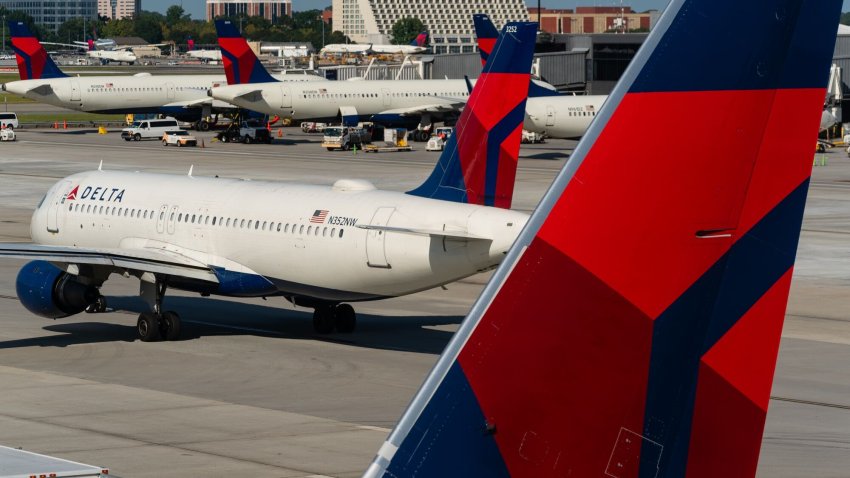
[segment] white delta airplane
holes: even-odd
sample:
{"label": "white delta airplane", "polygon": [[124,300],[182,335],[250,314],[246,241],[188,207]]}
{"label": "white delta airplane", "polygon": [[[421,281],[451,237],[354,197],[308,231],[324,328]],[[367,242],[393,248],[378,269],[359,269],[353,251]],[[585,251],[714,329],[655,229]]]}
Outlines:
{"label": "white delta airplane", "polygon": [[[226,84],[226,75],[152,75],[148,73],[140,73],[131,76],[125,75],[69,76],[61,71],[49,56],[42,45],[23,22],[10,21],[12,45],[16,55],[21,80],[8,82],[2,85],[2,90],[40,102],[78,111],[95,113],[142,114],[152,113],[172,116],[180,120],[194,122],[199,130],[209,130],[209,124],[206,119],[213,113],[237,111],[232,104],[210,98],[206,91],[219,84]],[[287,83],[294,82],[327,81],[320,77],[311,75],[280,75],[279,80]]]}
{"label": "white delta airplane", "polygon": [[[86,50],[86,56],[97,59],[104,65],[111,62],[120,63],[125,63],[131,66],[139,59],[132,50],[132,46],[126,45],[117,45],[115,41],[110,39],[100,39],[98,40],[89,40],[85,42],[76,41],[71,44],[51,42],[44,42],[44,44],[62,46]],[[165,46],[168,44],[151,44],[146,46]]]}
{"label": "white delta airplane", "polygon": [[[435,122],[453,120],[465,104],[471,84],[464,80],[371,80],[366,83],[337,81],[320,84],[281,84],[267,74],[234,25],[226,20],[216,20],[220,48],[224,55],[224,64],[230,85],[213,87],[208,93],[214,98],[247,109],[294,120],[313,121],[333,121],[341,119],[344,124],[355,124],[359,121],[371,121],[389,126],[403,126],[411,129],[412,140],[425,142],[429,136],[430,126]],[[558,94],[551,86],[535,80],[530,88],[527,105],[538,104],[545,112],[550,98]],[[569,105],[576,110],[572,118],[584,126],[576,126],[570,121],[569,127],[580,131],[577,135],[564,130],[569,137],[580,136],[592,117],[578,111],[578,103]],[[239,72],[244,70],[250,71],[250,80],[245,82],[246,72],[236,79],[237,85],[230,82],[231,71]]]}
{"label": "white delta airplane", "polygon": [[[581,138],[606,101],[608,95],[563,95],[553,90],[540,87],[538,83],[531,81],[530,86],[529,99],[526,106],[526,115],[524,123],[524,129],[533,132],[544,134],[550,138],[573,139]],[[488,15],[482,14],[474,14],[473,18],[479,52],[482,60],[483,65],[492,49],[498,36],[498,32]]]}
{"label": "white delta airplane", "polygon": [[360,121],[372,121],[389,126],[403,126],[411,129],[414,141],[426,141],[429,136],[429,128],[433,122],[456,118],[469,95],[465,80],[376,80],[367,82],[331,81],[319,84],[282,84],[268,74],[233,24],[226,20],[215,20],[217,32],[229,85],[212,88],[209,93],[211,97],[250,110],[295,120],[314,121],[334,121],[341,117],[343,124],[355,124]]}
{"label": "white delta airplane", "polygon": [[409,45],[377,44],[329,44],[321,49],[320,54],[336,53],[337,54],[366,54],[370,53],[385,54],[406,54],[404,55],[424,53],[427,49],[426,45],[428,37],[428,32],[422,31]]}
{"label": "white delta airplane", "polygon": [[51,187],[34,211],[31,223],[32,244],[0,244],[0,256],[31,258],[17,276],[17,294],[24,307],[40,316],[56,318],[83,312],[105,312],[107,303],[98,290],[112,273],[140,279],[140,294],[151,307],[136,320],[140,340],[177,339],[181,328],[178,314],[160,308],[167,288],[232,297],[283,297],[295,304],[315,308],[313,323],[317,333],[352,332],[357,320],[350,302],[388,298],[433,288],[494,267],[501,261],[526,221],[528,215],[510,210],[520,143],[523,112],[534,42],[534,24],[509,24],[507,28],[520,29],[527,35],[510,37],[486,66],[454,133],[431,175],[417,188],[406,193],[379,190],[364,180],[339,180],[332,186],[324,186],[202,177],[134,172],[90,171],[66,177]]}

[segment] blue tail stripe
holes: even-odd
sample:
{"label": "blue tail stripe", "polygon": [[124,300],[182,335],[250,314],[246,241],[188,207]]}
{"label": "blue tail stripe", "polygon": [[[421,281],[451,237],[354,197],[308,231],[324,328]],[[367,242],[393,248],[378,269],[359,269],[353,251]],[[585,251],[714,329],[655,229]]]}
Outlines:
{"label": "blue tail stripe", "polygon": [[[824,24],[823,19],[838,17],[841,4],[836,2],[781,0],[777,9],[765,9],[763,2],[740,2],[736,0],[716,0],[711,8],[727,9],[736,13],[719,18],[715,15],[705,15],[701,10],[708,7],[700,2],[690,2],[683,7],[661,43],[655,50],[631,88],[631,92],[740,90],[787,88],[823,88],[827,73],[819,65],[829,64],[835,43],[835,33],[831,24]],[[748,37],[744,41],[737,35],[724,35],[717,32],[748,32]],[[824,9],[836,9],[827,15]],[[720,64],[725,66],[721,69],[715,68]],[[732,76],[729,71],[740,72]]]}
{"label": "blue tail stripe", "polygon": [[[653,333],[653,348],[651,353],[643,434],[651,440],[665,444],[659,477],[685,477],[700,360],[775,283],[793,266],[809,182],[805,180],[749,231],[720,259],[666,310],[655,321]],[[655,477],[657,461],[642,455],[640,478]]]}
{"label": "blue tail stripe", "polygon": [[496,197],[501,145],[505,140],[523,121],[525,114],[526,101],[521,101],[518,105],[489,132],[487,142],[487,151],[485,187],[485,200],[484,204],[488,206],[494,206]]}
{"label": "blue tail stripe", "polygon": [[435,393],[406,440],[398,450],[386,471],[386,477],[441,476],[506,478],[510,476],[492,433],[487,431],[485,418],[478,402],[459,364],[455,361],[444,380],[443,385]]}

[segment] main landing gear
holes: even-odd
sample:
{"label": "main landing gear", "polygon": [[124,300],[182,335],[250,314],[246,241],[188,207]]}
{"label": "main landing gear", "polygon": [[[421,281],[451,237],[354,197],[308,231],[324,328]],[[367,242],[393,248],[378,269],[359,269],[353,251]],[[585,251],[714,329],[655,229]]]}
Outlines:
{"label": "main landing gear", "polygon": [[327,334],[331,333],[335,330],[341,333],[352,333],[356,327],[356,314],[352,306],[348,304],[330,304],[317,306],[314,311],[313,320],[313,326],[316,333],[323,334]]}
{"label": "main landing gear", "polygon": [[167,288],[167,284],[158,278],[143,277],[140,283],[140,294],[148,303],[151,307],[151,311],[140,313],[137,322],[137,332],[141,341],[146,342],[151,342],[164,339],[170,341],[179,339],[181,328],[181,323],[179,315],[172,311],[161,311],[161,304]]}

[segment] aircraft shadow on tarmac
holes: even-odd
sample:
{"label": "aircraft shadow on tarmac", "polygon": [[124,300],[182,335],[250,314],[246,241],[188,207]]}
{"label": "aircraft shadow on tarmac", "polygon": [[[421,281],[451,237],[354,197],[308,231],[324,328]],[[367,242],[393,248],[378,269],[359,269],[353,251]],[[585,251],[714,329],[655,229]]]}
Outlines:
{"label": "aircraft shadow on tarmac", "polygon": [[552,160],[556,160],[569,158],[570,155],[561,151],[554,151],[550,152],[545,152],[536,154],[526,155],[523,156],[523,159],[529,159]]}
{"label": "aircraft shadow on tarmac", "polygon": [[[173,296],[165,298],[163,309],[178,311],[182,319],[181,340],[192,340],[207,336],[233,336],[246,335],[303,340],[317,340],[359,347],[436,354],[441,353],[454,331],[438,330],[432,326],[460,324],[463,316],[386,316],[359,314],[357,329],[354,333],[321,335],[314,333],[312,325],[312,311],[288,308],[279,298],[274,300],[280,307],[231,302],[213,299]],[[97,315],[88,316],[94,320],[83,322],[63,322],[63,318],[48,323],[43,329],[63,335],[14,340],[0,342],[0,349],[35,346],[48,347],[62,347],[78,344],[122,341],[131,342],[139,340],[135,329],[136,315],[147,307],[138,297],[119,297],[109,296],[108,300],[111,311],[101,315],[111,321],[118,320],[121,324],[96,321]],[[75,318],[86,318],[83,313]]]}

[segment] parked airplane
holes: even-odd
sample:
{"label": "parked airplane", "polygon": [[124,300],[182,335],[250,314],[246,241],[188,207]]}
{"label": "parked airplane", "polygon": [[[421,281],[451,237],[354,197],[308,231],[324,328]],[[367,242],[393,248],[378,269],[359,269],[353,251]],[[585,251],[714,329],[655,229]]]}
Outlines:
{"label": "parked airplane", "polygon": [[86,310],[103,311],[106,304],[98,289],[112,273],[140,278],[140,295],[149,302],[152,312],[140,314],[137,324],[141,340],[174,339],[179,333],[179,316],[160,310],[166,288],[237,297],[282,296],[297,304],[315,308],[313,324],[318,333],[353,331],[356,320],[354,309],[345,302],[379,299],[418,292],[492,268],[499,263],[525,223],[528,215],[510,210],[521,135],[521,125],[536,31],[535,23],[512,23],[505,27],[516,31],[488,64],[431,176],[409,193],[380,191],[364,180],[338,180],[332,187],[197,177],[154,174],[97,170],[73,175],[56,182],[34,211],[30,228],[34,244],[0,244],[0,255],[37,259],[24,266],[17,277],[17,294],[23,305],[38,316],[63,317]]}
{"label": "parked airplane", "polygon": [[383,54],[405,54],[405,55],[422,53],[427,50],[427,46],[428,32],[422,31],[409,45],[377,44],[329,44],[325,46],[320,50],[320,54],[327,54],[331,53],[342,54],[368,54],[372,53]]}
{"label": "parked airplane", "polygon": [[[96,40],[90,39],[86,42],[75,41],[71,44],[51,42],[44,42],[42,44],[62,46],[86,50],[86,56],[97,59],[103,64],[107,64],[111,62],[122,63],[133,65],[138,59],[130,45],[117,45],[115,41],[111,39],[102,39]],[[164,46],[167,44],[153,44],[145,46]]]}
{"label": "parked airplane", "polygon": [[222,55],[221,50],[191,50],[187,52],[188,57],[199,59],[208,64],[211,61],[222,61]]}
{"label": "parked airplane", "polygon": [[[745,3],[734,0],[672,0],[521,234],[368,469],[364,477],[486,477],[751,478],[755,476],[812,164],[812,144],[817,134],[842,0],[769,0]],[[689,110],[687,125],[667,122],[670,111]]]}
{"label": "parked airplane", "polygon": [[[540,133],[552,138],[575,139],[581,137],[600,110],[607,97],[606,95],[561,95],[554,91],[541,88],[536,83],[532,81],[523,129],[533,132]],[[494,46],[498,32],[487,14],[475,14],[473,17],[479,51],[483,64]]]}
{"label": "parked airplane", "polygon": [[381,80],[369,81],[367,89],[362,83],[341,81],[307,85],[282,85],[268,74],[235,26],[229,20],[215,20],[228,81],[228,86],[218,86],[209,90],[212,97],[247,109],[294,120],[315,121],[332,121],[338,118],[349,124],[365,121],[373,121],[388,125],[404,126],[412,129],[419,126],[420,131],[414,131],[414,140],[423,141],[429,138],[429,129],[433,122],[456,118],[469,94],[464,80],[407,80],[403,81]]}
{"label": "parked airplane", "polygon": [[[12,45],[17,57],[18,68],[21,80],[4,83],[3,90],[41,102],[79,111],[97,113],[145,113],[166,114],[184,121],[194,121],[199,129],[204,130],[210,128],[207,119],[212,113],[237,111],[232,104],[211,99],[206,93],[210,88],[227,82],[224,75],[152,75],[143,72],[132,76],[125,75],[69,76],[62,72],[49,56],[37,39],[23,22],[11,21],[10,25]],[[309,75],[283,75],[278,78],[288,84],[294,82],[325,81],[320,77]]]}

